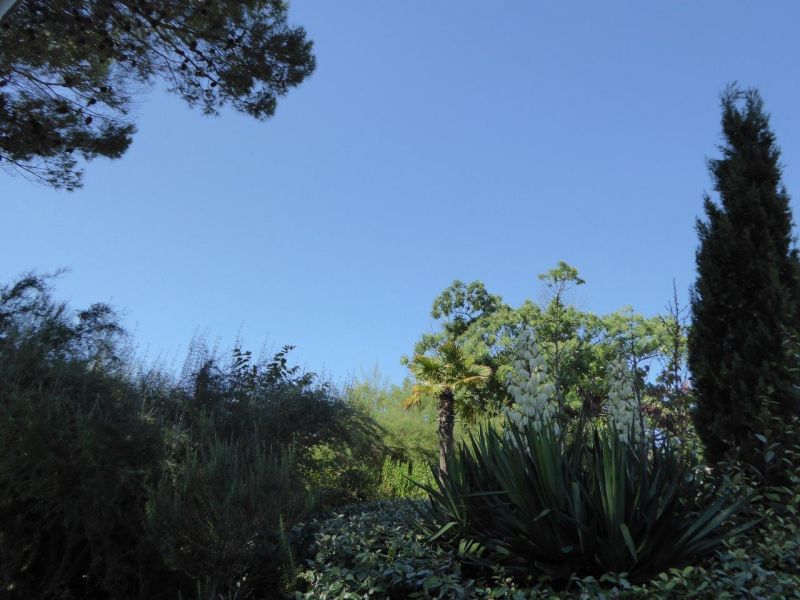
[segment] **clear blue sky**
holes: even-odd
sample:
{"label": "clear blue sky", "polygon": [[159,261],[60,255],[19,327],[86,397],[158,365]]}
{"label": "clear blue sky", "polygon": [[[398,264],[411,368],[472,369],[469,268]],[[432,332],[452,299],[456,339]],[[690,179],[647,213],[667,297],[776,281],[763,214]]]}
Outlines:
{"label": "clear blue sky", "polygon": [[26,270],[72,269],[58,284],[58,295],[77,306],[105,300],[122,309],[140,347],[168,359],[181,354],[194,333],[204,331],[228,347],[239,332],[249,348],[296,344],[295,359],[313,370],[325,370],[337,381],[378,366],[396,382],[405,375],[398,359],[432,325],[428,310],[434,297],[454,279],[479,279],[513,305],[538,294],[536,275],[565,259],[588,281],[577,298],[582,308],[606,313],[628,304],[648,315],[664,309],[675,277],[683,300],[694,276],[695,220],[711,183],[704,163],[720,141],[718,95],[732,80],[761,89],[781,146],[788,190],[800,197],[800,35],[800,3],[792,1],[555,2],[399,1],[394,2],[293,0],[290,20],[305,26],[316,47],[318,72],[281,102],[276,118],[263,124],[230,112],[212,120],[157,90],[141,98],[136,109],[139,133],[125,158],[88,164],[84,190],[63,194],[0,173],[0,280],[6,282]]}

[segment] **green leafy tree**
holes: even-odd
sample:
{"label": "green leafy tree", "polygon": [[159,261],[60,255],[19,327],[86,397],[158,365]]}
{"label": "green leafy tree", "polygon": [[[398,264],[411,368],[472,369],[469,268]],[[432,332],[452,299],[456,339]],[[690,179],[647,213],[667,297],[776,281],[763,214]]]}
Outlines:
{"label": "green leafy tree", "polygon": [[[494,375],[480,389],[480,395],[475,388],[463,388],[457,391],[458,403],[469,408],[470,413],[466,416],[469,423],[479,413],[499,413],[499,408],[507,402],[504,375],[501,371],[510,359],[514,336],[513,332],[515,320],[512,309],[502,301],[501,296],[489,293],[482,281],[466,283],[457,279],[434,299],[430,315],[440,323],[440,329],[431,333],[424,333],[415,345],[413,354],[420,355],[435,351],[447,341],[456,341],[463,352],[476,363],[490,366]],[[404,356],[400,361],[408,366],[411,359]]]}
{"label": "green leafy tree", "polygon": [[798,398],[789,341],[798,329],[798,255],[792,241],[792,219],[788,195],[781,181],[780,153],[759,93],[753,89],[744,91],[732,86],[722,95],[722,126],[725,144],[721,146],[722,158],[708,161],[720,202],[715,204],[707,194],[704,204],[707,219],[697,223],[700,244],[697,254],[698,277],[691,298],[693,322],[689,338],[689,359],[697,400],[695,423],[710,461],[720,461],[730,451],[754,443],[751,427],[769,399],[783,416],[797,414]]}
{"label": "green leafy tree", "polygon": [[469,413],[471,407],[465,402],[456,402],[458,390],[480,387],[486,384],[492,373],[490,366],[476,364],[454,341],[448,341],[441,345],[434,355],[417,354],[408,365],[417,382],[413,387],[411,395],[403,402],[404,409],[420,405],[425,397],[434,397],[437,401],[438,434],[439,442],[439,459],[440,473],[447,475],[447,458],[452,451],[454,440],[454,428],[456,413]]}
{"label": "green leafy tree", "polygon": [[311,44],[302,28],[287,24],[287,4],[281,0],[205,0],[171,0],[164,2],[132,0],[21,0],[3,21],[0,30],[0,166],[56,188],[74,189],[82,185],[78,159],[89,160],[99,156],[118,159],[129,147],[135,127],[128,115],[132,97],[145,84],[160,80],[192,106],[198,106],[207,114],[216,114],[225,104],[262,120],[274,115],[278,99],[304,80],[316,67]]}
{"label": "green leafy tree", "polygon": [[415,354],[426,354],[448,340],[455,340],[469,357],[478,363],[491,366],[494,375],[478,393],[472,389],[461,390],[457,394],[462,404],[484,414],[496,414],[512,402],[505,387],[506,376],[514,359],[514,349],[522,332],[528,329],[532,331],[557,391],[559,424],[565,425],[566,419],[583,411],[594,416],[600,415],[607,394],[606,367],[621,351],[627,356],[635,356],[637,365],[631,365],[641,381],[647,375],[643,366],[661,351],[657,319],[646,318],[627,309],[603,316],[576,308],[571,298],[573,290],[584,283],[575,268],[562,261],[554,268],[538,276],[544,287],[542,301],[525,300],[517,309],[506,304],[499,295],[491,294],[479,280],[468,284],[456,280],[434,300],[431,316],[440,321],[440,330],[422,335],[415,347]]}
{"label": "green leafy tree", "polygon": [[570,381],[585,366],[587,346],[590,342],[597,324],[593,318],[566,302],[571,290],[585,283],[578,275],[578,270],[561,260],[555,268],[539,275],[538,279],[544,283],[547,303],[537,311],[527,311],[536,317],[530,324],[536,333],[536,338],[540,344],[546,347],[548,370],[552,374],[558,408],[559,418],[563,420],[565,413],[565,390],[577,387],[577,381]]}
{"label": "green leafy tree", "polygon": [[[500,347],[504,346],[504,325],[512,321],[509,318],[511,310],[503,301],[501,296],[489,293],[482,281],[474,281],[467,284],[460,280],[456,280],[434,299],[430,313],[431,317],[440,323],[441,327],[437,332],[423,334],[414,349],[414,354],[422,354],[434,350],[447,341],[458,341],[462,348],[474,359],[485,364],[489,363]],[[408,363],[410,359],[404,358],[403,362]]]}

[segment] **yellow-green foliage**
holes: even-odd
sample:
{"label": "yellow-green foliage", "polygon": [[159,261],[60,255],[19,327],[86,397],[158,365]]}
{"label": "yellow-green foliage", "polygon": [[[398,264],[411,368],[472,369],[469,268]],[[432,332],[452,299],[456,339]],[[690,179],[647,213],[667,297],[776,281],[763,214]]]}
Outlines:
{"label": "yellow-green foliage", "polygon": [[[363,411],[379,425],[384,436],[382,441],[388,452],[375,476],[377,480],[375,499],[412,498],[425,498],[426,494],[415,482],[427,485],[433,482],[430,466],[437,457],[437,423],[434,399],[424,400],[418,408],[402,409],[402,403],[411,393],[411,383],[407,380],[400,386],[391,384],[377,371],[350,385],[345,394],[348,401],[354,408]],[[456,423],[454,435],[456,442],[467,439],[471,427],[463,423]],[[489,421],[498,424],[503,417],[495,417]]]}
{"label": "yellow-green foliage", "polygon": [[402,401],[411,394],[411,384],[407,382],[400,386],[390,384],[376,372],[371,375],[350,385],[345,394],[349,401],[367,412],[383,428],[384,442],[394,459],[404,461],[418,461],[423,462],[434,459],[436,451],[436,415],[433,406],[428,404],[418,409],[404,410],[401,406]]}
{"label": "yellow-green foliage", "polygon": [[378,495],[380,499],[404,498],[409,499],[425,499],[428,495],[419,484],[429,486],[433,484],[433,475],[430,463],[417,461],[404,462],[387,457],[382,466]]}

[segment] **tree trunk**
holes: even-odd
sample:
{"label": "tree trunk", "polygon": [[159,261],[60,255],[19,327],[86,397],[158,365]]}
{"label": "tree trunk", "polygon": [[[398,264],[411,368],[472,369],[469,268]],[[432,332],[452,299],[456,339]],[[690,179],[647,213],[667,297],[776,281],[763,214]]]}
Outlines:
{"label": "tree trunk", "polygon": [[439,395],[438,412],[439,461],[439,469],[442,476],[447,476],[447,458],[452,452],[454,441],[454,399],[452,389],[447,388]]}

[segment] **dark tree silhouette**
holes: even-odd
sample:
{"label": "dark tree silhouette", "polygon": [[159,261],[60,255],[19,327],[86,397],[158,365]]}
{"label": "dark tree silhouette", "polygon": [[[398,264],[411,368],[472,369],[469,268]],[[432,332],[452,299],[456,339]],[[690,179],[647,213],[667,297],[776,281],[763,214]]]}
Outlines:
{"label": "dark tree silhouette", "polygon": [[311,44],[302,28],[288,25],[286,2],[274,0],[21,0],[0,24],[0,165],[57,188],[72,190],[82,185],[78,160],[99,157],[119,158],[129,147],[135,128],[128,115],[131,98],[147,84],[159,79],[192,106],[199,106],[207,114],[215,114],[224,104],[262,120],[274,115],[278,99],[304,80],[316,66]]}
{"label": "dark tree silhouette", "polygon": [[781,182],[780,154],[758,91],[730,87],[722,96],[722,125],[725,144],[721,146],[722,158],[708,162],[720,200],[718,205],[705,197],[706,221],[698,221],[699,247],[697,254],[698,277],[691,298],[693,320],[689,338],[689,362],[697,398],[695,422],[710,461],[720,461],[731,449],[748,447],[755,443],[753,428],[759,415],[764,416],[768,400],[784,416],[797,413],[798,399],[793,368],[795,361],[790,342],[798,329],[798,254],[793,243],[789,197]]}

